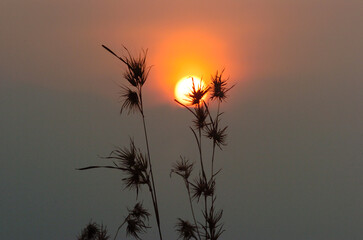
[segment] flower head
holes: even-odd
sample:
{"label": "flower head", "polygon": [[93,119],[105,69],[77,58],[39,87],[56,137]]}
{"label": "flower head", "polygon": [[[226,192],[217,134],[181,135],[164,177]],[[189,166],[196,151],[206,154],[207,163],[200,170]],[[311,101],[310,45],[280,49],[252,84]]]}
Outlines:
{"label": "flower head", "polygon": [[141,152],[140,149],[136,148],[134,141],[130,138],[130,144],[129,148],[125,147],[126,148],[118,148],[112,151],[106,159],[111,159],[118,160],[113,163],[116,167],[124,172],[126,176],[122,179],[125,185],[125,188],[131,189],[135,189],[138,197],[138,192],[142,185],[150,183],[147,159],[146,155]]}
{"label": "flower head", "polygon": [[128,57],[125,57],[124,60],[128,68],[128,69],[124,74],[125,79],[132,85],[135,87],[140,86],[142,86],[146,81],[151,67],[147,67],[146,64],[147,50],[145,51],[136,58],[132,56],[131,55],[127,48],[125,48],[128,54]]}
{"label": "flower head", "polygon": [[196,230],[197,227],[189,222],[190,221],[185,221],[180,218],[178,218],[178,221],[176,225],[176,230],[179,234],[178,240],[179,239],[188,240],[192,238],[197,239],[195,234]]}
{"label": "flower head", "polygon": [[217,146],[221,149],[222,145],[224,146],[226,145],[226,141],[227,133],[226,134],[227,126],[221,129],[219,126],[219,122],[218,120],[214,122],[213,122],[210,124],[206,125],[206,130],[205,128],[206,136],[210,139],[212,139]]}
{"label": "flower head", "polygon": [[212,179],[207,182],[205,178],[201,176],[200,176],[193,181],[195,182],[190,184],[192,184],[193,198],[197,198],[198,202],[201,196],[202,196],[209,197],[207,196],[212,196],[214,193],[215,187],[215,183],[214,179]]}
{"label": "flower head", "polygon": [[136,238],[137,239],[141,239],[139,235],[140,234],[145,233],[148,227],[144,221],[149,219],[150,213],[144,208],[143,207],[141,203],[137,203],[134,207],[133,209],[128,209],[129,213],[129,214],[125,219],[126,224],[127,222],[126,232],[126,236],[130,235]]}
{"label": "flower head", "polygon": [[108,240],[110,237],[107,232],[107,228],[102,225],[98,225],[98,224],[94,222],[90,222],[82,231],[80,235],[77,238],[77,240]]}
{"label": "flower head", "polygon": [[208,112],[207,108],[203,105],[197,105],[194,109],[194,113],[195,119],[193,120],[194,126],[195,124],[196,129],[202,129],[207,125],[206,123],[206,119],[208,116]]}
{"label": "flower head", "polygon": [[[207,211],[203,211],[203,215],[207,222],[208,223],[207,226],[203,226],[203,227],[206,231],[208,229],[209,234],[208,239],[215,240],[217,240],[222,234],[225,230],[223,228],[223,223],[220,223],[223,214],[223,210],[216,211],[214,207],[214,204],[212,204],[211,208],[208,210]],[[215,198],[213,198],[212,201],[215,202]]]}
{"label": "flower head", "polygon": [[211,95],[210,97],[213,101],[213,99],[217,99],[221,102],[227,98],[226,92],[227,93],[232,87],[233,89],[234,85],[231,87],[227,88],[227,80],[229,79],[222,79],[222,77],[224,70],[222,70],[221,73],[216,72],[216,73],[213,77],[212,75],[211,91]]}
{"label": "flower head", "polygon": [[196,87],[196,85],[193,78],[192,79],[192,87],[189,93],[187,94],[186,95],[187,99],[190,103],[192,105],[199,105],[204,96],[206,95],[210,88],[211,87],[205,86],[203,85],[201,81]]}
{"label": "flower head", "polygon": [[177,161],[174,165],[172,171],[171,169],[171,173],[175,173],[182,177],[184,180],[188,180],[189,177],[193,169],[193,167],[194,163],[192,163],[187,159],[180,156],[180,160]]}
{"label": "flower head", "polygon": [[121,96],[122,97],[124,102],[123,103],[121,107],[120,113],[122,113],[124,109],[128,109],[128,114],[130,114],[132,112],[134,112],[140,109],[140,105],[139,96],[137,92],[130,89],[131,88],[126,87],[122,87],[123,90]]}

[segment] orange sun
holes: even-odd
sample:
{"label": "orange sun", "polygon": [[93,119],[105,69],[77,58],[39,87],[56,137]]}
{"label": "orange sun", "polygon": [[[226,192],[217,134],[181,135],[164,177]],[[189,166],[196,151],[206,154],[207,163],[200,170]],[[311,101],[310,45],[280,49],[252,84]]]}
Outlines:
{"label": "orange sun", "polygon": [[[200,79],[200,78],[192,76],[182,78],[176,85],[175,90],[175,96],[176,100],[177,100],[183,104],[187,104],[186,105],[190,103],[187,96],[191,91],[193,87],[193,80],[194,82],[195,88],[197,88],[206,86],[206,85],[203,80]],[[204,99],[206,96],[206,95],[202,98]]]}

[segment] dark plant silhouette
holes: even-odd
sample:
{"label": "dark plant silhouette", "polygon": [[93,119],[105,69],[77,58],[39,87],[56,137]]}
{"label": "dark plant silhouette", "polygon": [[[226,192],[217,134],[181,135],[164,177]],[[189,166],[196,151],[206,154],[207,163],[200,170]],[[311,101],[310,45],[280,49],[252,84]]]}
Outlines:
{"label": "dark plant silhouette", "polygon": [[[98,168],[103,168],[121,170],[125,176],[122,180],[127,188],[136,190],[137,198],[139,190],[142,186],[147,186],[150,193],[153,206],[158,229],[160,240],[162,240],[162,236],[156,189],[154,179],[152,168],[152,162],[150,156],[149,144],[147,131],[144,112],[143,101],[142,88],[147,80],[150,69],[146,64],[147,51],[145,51],[137,57],[133,57],[126,47],[127,57],[120,57],[107,47],[102,45],[105,49],[119,59],[126,65],[127,69],[124,74],[124,77],[130,85],[121,87],[121,95],[122,103],[120,113],[127,111],[128,114],[133,113],[140,113],[142,120],[146,145],[146,154],[136,147],[134,142],[131,138],[129,148],[118,148],[111,152],[105,159],[112,160],[112,165],[96,166],[91,166],[78,169],[79,170],[86,170]],[[144,215],[137,217],[133,214],[129,215],[121,225],[127,223],[126,233],[140,240],[139,233],[144,233],[148,227],[144,224]],[[138,203],[133,210],[138,208],[143,206]],[[149,213],[144,209],[147,213],[147,218],[149,217]]]}
{"label": "dark plant silhouette", "polygon": [[[183,179],[187,193],[193,221],[191,222],[178,218],[175,228],[179,235],[179,239],[217,240],[225,230],[221,221],[224,211],[215,209],[216,197],[216,177],[221,170],[215,171],[214,166],[216,146],[220,149],[226,145],[227,126],[221,127],[221,121],[220,104],[227,99],[227,92],[233,87],[227,87],[227,79],[222,78],[223,71],[212,76],[210,86],[205,86],[201,83],[197,85],[192,79],[192,86],[186,97],[188,104],[184,104],[176,100],[175,101],[186,109],[192,114],[193,118],[190,128],[195,139],[199,155],[200,170],[192,177],[196,164],[183,156],[173,165],[170,175],[175,174]],[[131,137],[129,147],[116,147],[109,155],[101,158],[111,161],[109,165],[99,165],[84,167],[77,170],[99,169],[99,168],[120,170],[123,174],[122,181],[126,189],[136,190],[136,199],[141,188],[145,187],[149,190],[156,220],[160,240],[162,240],[162,235],[156,189],[154,179],[144,112],[142,93],[142,88],[147,80],[150,69],[146,64],[147,51],[134,58],[125,47],[128,57],[120,57],[107,47],[102,45],[105,49],[119,59],[128,68],[123,75],[129,85],[122,85],[120,96],[122,100],[120,115],[126,110],[127,114],[140,113],[142,121],[146,147],[146,153],[137,147]],[[150,212],[138,201],[133,208],[128,210],[128,214],[119,226],[115,235],[114,240],[123,226],[125,226],[126,236],[131,236],[137,239],[141,239],[140,235],[147,232]],[[106,229],[94,223],[90,223],[82,232],[78,239],[93,239],[97,240],[109,239]],[[212,142],[212,156],[209,162],[204,158],[202,140],[205,139]],[[202,220],[198,221],[193,203],[197,204],[202,201],[204,205],[201,211]],[[210,110],[210,106],[213,102],[217,102],[217,110],[214,116]],[[207,173],[207,166],[211,168],[211,172]],[[211,96],[206,100],[208,94]]]}
{"label": "dark plant silhouette", "polygon": [[178,221],[176,225],[176,231],[177,231],[179,235],[178,239],[188,240],[194,238],[192,239],[197,239],[196,235],[194,234],[197,232],[197,228],[196,225],[194,225],[187,221],[181,220],[183,219],[178,218]]}
{"label": "dark plant silhouette", "polygon": [[137,239],[141,239],[139,235],[139,234],[146,233],[146,229],[150,227],[145,224],[145,221],[148,221],[150,215],[148,211],[144,208],[143,207],[141,203],[137,203],[132,210],[128,209],[129,213],[122,224],[119,226],[114,238],[115,240],[117,236],[119,231],[125,223],[126,225],[127,223],[126,232],[126,236],[130,235]]}
{"label": "dark plant silhouette", "polygon": [[89,222],[86,227],[82,230],[81,234],[77,236],[77,240],[106,240],[110,239],[110,237],[107,232],[107,228],[94,222]]}
{"label": "dark plant silhouette", "polygon": [[[181,238],[186,239],[208,239],[215,240],[219,238],[224,231],[222,222],[220,222],[224,211],[215,209],[216,196],[215,195],[216,183],[215,179],[220,170],[215,173],[214,165],[216,145],[220,149],[226,145],[227,130],[227,126],[223,127],[220,126],[220,117],[223,113],[220,113],[220,104],[227,99],[227,93],[233,86],[227,88],[227,79],[222,78],[224,70],[211,77],[211,86],[196,85],[193,78],[191,91],[185,96],[189,104],[184,104],[175,99],[175,101],[189,111],[193,117],[191,129],[195,139],[199,154],[199,159],[201,168],[197,176],[193,181],[189,180],[193,170],[193,164],[191,164],[183,158],[174,165],[170,173],[175,173],[183,178],[187,191],[192,215],[194,223],[192,224],[179,218],[177,225],[177,230]],[[211,170],[208,178],[207,176],[203,154],[202,142],[203,136],[212,141],[212,157],[210,162]],[[204,200],[204,208],[202,211],[204,222],[198,222],[195,215],[193,204],[193,200],[199,202],[201,198]],[[217,112],[215,116],[212,115],[209,105],[217,100]],[[208,102],[204,100],[209,92],[210,96]]]}

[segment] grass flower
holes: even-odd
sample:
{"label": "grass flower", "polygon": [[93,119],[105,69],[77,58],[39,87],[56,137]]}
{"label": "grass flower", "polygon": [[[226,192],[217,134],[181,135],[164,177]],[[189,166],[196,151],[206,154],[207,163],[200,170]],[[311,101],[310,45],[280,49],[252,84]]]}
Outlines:
{"label": "grass flower", "polygon": [[122,61],[128,67],[127,71],[124,74],[125,79],[133,86],[136,87],[141,87],[146,81],[148,77],[151,67],[146,67],[147,50],[143,51],[142,55],[141,52],[137,58],[136,58],[131,55],[129,51],[125,46],[124,48],[129,56],[125,57],[120,57],[107,47],[104,45],[101,46],[105,48],[105,49]]}
{"label": "grass flower", "polygon": [[135,112],[139,110],[140,110],[140,105],[139,94],[135,91],[134,91],[127,87],[122,87],[122,90],[121,97],[123,101],[123,103],[121,107],[120,113],[121,115],[124,109],[128,110],[128,114],[132,113],[130,112]]}
{"label": "grass flower", "polygon": [[192,87],[189,93],[187,94],[186,95],[186,100],[192,105],[199,105],[203,98],[208,92],[210,88],[211,87],[205,86],[202,84],[202,80],[196,87],[196,85],[193,78],[192,79]]}
{"label": "grass flower", "polygon": [[125,48],[129,56],[125,58],[125,61],[128,67],[128,71],[126,71],[124,75],[125,79],[129,81],[131,85],[135,86],[142,86],[146,81],[151,68],[146,66],[146,64],[147,50],[142,52],[144,53],[143,54],[139,54],[138,58],[133,58],[127,48]]}
{"label": "grass flower", "polygon": [[142,203],[137,203],[132,210],[129,209],[129,214],[134,217],[140,219],[144,220],[149,220],[150,213],[143,207]]}
{"label": "grass flower", "polygon": [[220,128],[218,124],[219,122],[218,120],[206,126],[206,130],[205,131],[208,138],[213,140],[216,145],[221,149],[221,147],[226,145],[226,140],[227,134],[226,132],[227,126],[223,128]]}
{"label": "grass flower", "polygon": [[192,163],[188,160],[187,159],[180,156],[180,160],[175,163],[171,171],[170,176],[173,172],[174,173],[180,176],[185,180],[187,181],[193,169],[193,167],[194,163]]}
{"label": "grass flower", "polygon": [[94,222],[90,222],[82,231],[80,235],[77,238],[77,240],[108,240],[110,237],[107,232],[107,228],[102,225],[98,225],[98,224]]}
{"label": "grass flower", "polygon": [[131,236],[139,240],[141,240],[140,236],[138,235],[146,233],[148,228],[151,228],[144,222],[149,220],[150,213],[143,207],[142,203],[138,202],[139,203],[136,203],[133,209],[128,209],[129,215],[124,219],[123,223],[119,226],[114,238],[114,240],[116,239],[119,231],[126,223],[126,236]]}
{"label": "grass flower", "polygon": [[204,105],[198,105],[198,106],[194,108],[194,112],[195,118],[193,121],[194,125],[196,129],[203,129],[206,125],[206,120],[208,116],[208,112]]}
{"label": "grass flower", "polygon": [[[222,220],[223,210],[216,211],[214,207],[214,204],[212,204],[210,209],[206,212],[203,212],[203,214],[207,222],[207,232],[209,233],[207,237],[207,239],[213,240],[217,240],[225,230],[223,228],[223,224],[219,222]],[[212,201],[213,203],[215,202],[215,198],[214,197]]]}
{"label": "grass flower", "polygon": [[201,196],[208,197],[213,195],[215,187],[215,183],[214,180],[211,179],[211,180],[207,182],[205,178],[201,176],[200,176],[193,181],[195,182],[190,184],[192,184],[193,196],[193,198],[199,200]]}
{"label": "grass flower", "polygon": [[148,220],[150,215],[147,210],[143,207],[141,203],[137,203],[134,207],[133,209],[129,209],[129,214],[126,218],[125,221],[127,225],[126,230],[126,236],[130,235],[136,238],[137,239],[141,239],[138,234],[146,233],[147,228],[149,228],[145,222],[147,220]]}
{"label": "grass flower", "polygon": [[234,87],[234,85],[228,88],[227,85],[227,80],[229,79],[222,79],[222,76],[224,72],[224,70],[222,70],[219,74],[217,70],[216,74],[212,77],[211,89],[211,93],[210,97],[212,100],[216,99],[220,101],[220,102],[224,101],[227,97],[226,93],[232,88]]}
{"label": "grass flower", "polygon": [[187,221],[183,220],[180,218],[178,218],[178,221],[176,225],[176,231],[177,231],[179,235],[178,239],[188,240],[193,239],[191,238],[197,239],[196,234],[196,226]]}

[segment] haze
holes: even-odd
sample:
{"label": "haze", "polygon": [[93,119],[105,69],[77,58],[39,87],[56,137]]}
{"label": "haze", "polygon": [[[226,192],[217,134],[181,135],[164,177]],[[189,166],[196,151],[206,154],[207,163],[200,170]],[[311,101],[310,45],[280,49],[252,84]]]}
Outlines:
{"label": "haze", "polygon": [[[362,46],[363,30],[363,1],[317,0],[207,1],[132,1],[110,0],[103,1],[1,0],[0,5],[0,192],[0,239],[73,239],[90,220],[105,224],[113,236],[126,212],[126,206],[131,206],[136,198],[134,193],[122,190],[120,173],[111,171],[96,171],[78,172],[75,168],[101,162],[97,155],[107,155],[115,146],[126,146],[131,135],[139,146],[144,144],[138,116],[119,115],[118,83],[123,83],[121,64],[100,46],[104,44],[119,53],[124,55],[123,44],[135,54],[148,47],[148,63],[154,67],[145,86],[146,112],[159,196],[162,226],[166,239],[176,239],[174,225],[177,217],[191,218],[187,211],[186,194],[180,179],[168,177],[172,164],[182,153],[192,159],[198,157],[192,134],[187,130],[191,119],[188,113],[173,102],[175,83],[184,75],[195,75],[208,79],[215,71],[224,69],[231,83],[236,85],[230,93],[228,102],[222,106],[225,113],[222,121],[229,126],[228,146],[217,154],[217,167],[223,168],[217,187],[218,205],[223,208],[226,231],[221,239],[282,240],[363,239],[363,176],[363,97]],[[144,239],[155,239],[155,227]],[[144,203],[150,203],[145,190]]]}

